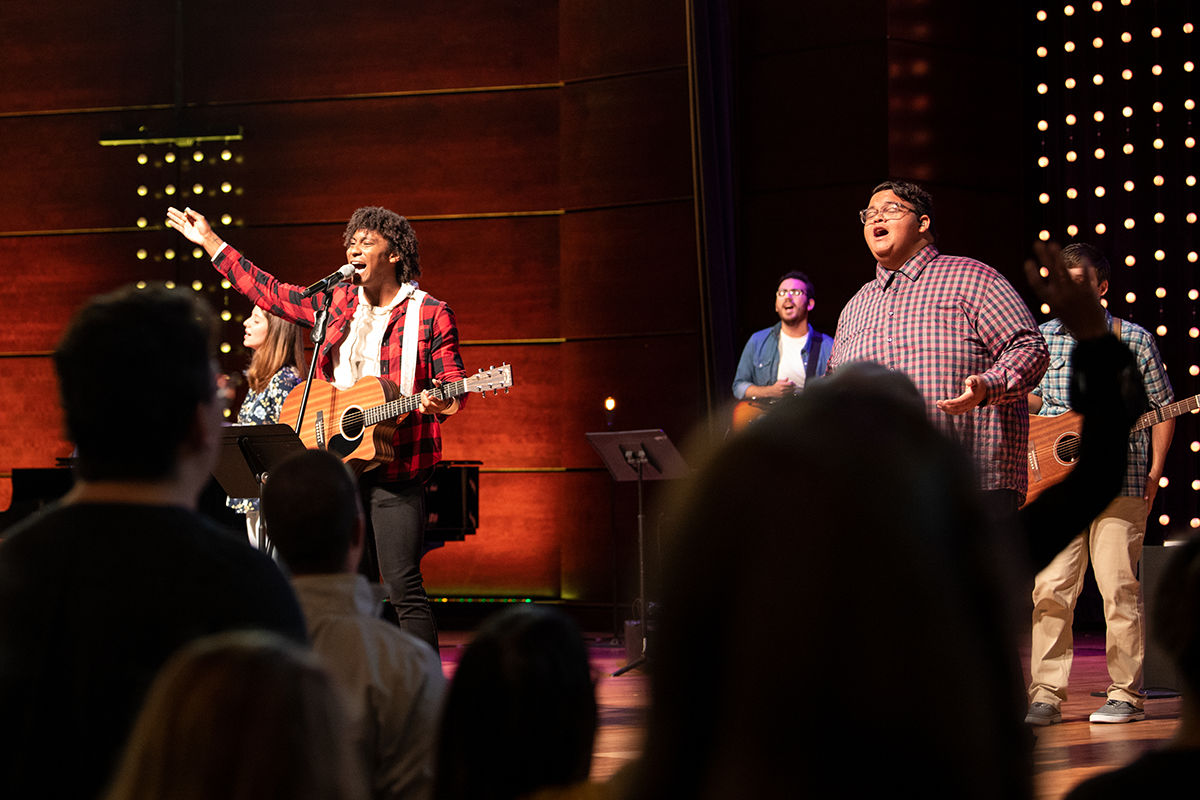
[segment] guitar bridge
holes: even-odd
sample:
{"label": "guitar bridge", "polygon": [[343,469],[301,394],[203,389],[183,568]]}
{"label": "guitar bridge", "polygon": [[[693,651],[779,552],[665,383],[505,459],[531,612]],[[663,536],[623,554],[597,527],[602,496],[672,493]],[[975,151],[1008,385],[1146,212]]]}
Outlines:
{"label": "guitar bridge", "polygon": [[1036,447],[1031,440],[1028,446],[1028,465],[1030,478],[1035,482],[1041,481],[1040,467]]}
{"label": "guitar bridge", "polygon": [[317,410],[314,428],[316,439],[317,448],[323,450],[327,449],[327,445],[323,414],[323,410]]}

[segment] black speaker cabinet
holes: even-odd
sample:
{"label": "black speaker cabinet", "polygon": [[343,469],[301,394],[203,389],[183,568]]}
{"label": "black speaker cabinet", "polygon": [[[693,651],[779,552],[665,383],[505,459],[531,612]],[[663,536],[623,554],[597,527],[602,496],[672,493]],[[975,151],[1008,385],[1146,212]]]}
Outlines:
{"label": "black speaker cabinet", "polygon": [[443,461],[434,469],[433,474],[425,485],[426,529],[425,534],[427,543],[454,541],[463,541],[467,535],[474,534],[478,526],[479,474],[480,461]]}

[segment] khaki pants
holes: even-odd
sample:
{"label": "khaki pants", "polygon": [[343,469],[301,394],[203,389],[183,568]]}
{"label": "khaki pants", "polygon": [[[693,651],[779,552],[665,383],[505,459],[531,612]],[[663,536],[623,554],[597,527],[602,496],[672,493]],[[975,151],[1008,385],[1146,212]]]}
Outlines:
{"label": "khaki pants", "polygon": [[1087,532],[1080,534],[1036,577],[1033,598],[1030,702],[1043,702],[1058,708],[1067,697],[1067,689],[1073,657],[1072,625],[1074,608],[1082,587],[1090,553],[1097,584],[1103,599],[1106,624],[1106,661],[1112,682],[1107,691],[1107,698],[1129,702],[1138,708],[1143,708],[1142,679],[1145,642],[1143,597],[1137,576],[1148,510],[1142,497],[1120,497],[1113,500]]}

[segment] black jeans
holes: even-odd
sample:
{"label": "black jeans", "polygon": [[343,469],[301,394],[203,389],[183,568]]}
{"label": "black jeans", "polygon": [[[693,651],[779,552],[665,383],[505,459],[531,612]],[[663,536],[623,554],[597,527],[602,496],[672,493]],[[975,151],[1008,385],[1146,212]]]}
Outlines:
{"label": "black jeans", "polygon": [[420,562],[424,548],[425,511],[423,482],[419,479],[398,483],[389,483],[377,480],[375,470],[364,474],[359,483],[364,509],[367,515],[366,546],[360,570],[372,583],[382,578],[402,629],[425,641],[437,650],[438,640],[435,622],[424,590]]}

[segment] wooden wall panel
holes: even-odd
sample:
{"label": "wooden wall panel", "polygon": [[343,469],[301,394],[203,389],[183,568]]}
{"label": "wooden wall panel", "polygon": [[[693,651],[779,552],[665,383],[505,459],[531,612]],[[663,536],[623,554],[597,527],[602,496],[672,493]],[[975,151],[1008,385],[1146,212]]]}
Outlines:
{"label": "wooden wall panel", "polygon": [[562,105],[561,154],[562,204],[567,209],[692,196],[692,186],[687,77],[685,68],[569,85],[563,89]]}
{"label": "wooden wall panel", "polygon": [[689,200],[658,205],[569,213],[563,218],[561,275],[563,336],[574,337],[669,331],[699,331],[699,281],[695,247],[693,203]]}
{"label": "wooden wall panel", "polygon": [[157,0],[124,0],[120,3],[86,3],[75,0],[6,0],[0,4],[0,48],[4,77],[0,84],[0,112],[18,112],[105,107],[172,102],[174,89],[172,68],[173,50],[174,4]]}
{"label": "wooden wall panel", "polygon": [[[563,599],[599,602],[611,600],[615,589],[618,604],[636,595],[636,490],[634,485],[614,482],[607,470],[562,474],[557,482],[557,490],[565,498],[561,526],[562,534],[560,547],[562,576],[561,593]],[[615,574],[618,586],[612,585]]]}
{"label": "wooden wall panel", "polygon": [[[118,113],[0,118],[0,174],[4,174],[5,188],[0,194],[0,232],[92,229],[134,226],[137,216],[128,209],[138,198],[135,191],[140,179],[133,148],[103,147],[98,144],[102,132],[121,127],[123,117]],[[148,113],[141,117],[148,121],[164,118],[164,112]]]}
{"label": "wooden wall panel", "polygon": [[560,539],[563,498],[559,489],[562,473],[485,473],[480,475],[481,526],[478,532],[463,542],[450,543],[426,556],[422,565],[427,591],[434,594],[556,597],[561,589]]}
{"label": "wooden wall panel", "polygon": [[137,234],[90,235],[0,238],[0,306],[9,310],[11,323],[0,327],[0,352],[48,351],[55,347],[71,315],[92,295],[109,291],[147,276],[147,268],[133,257],[136,248],[129,245]]}
{"label": "wooden wall panel", "polygon": [[247,138],[234,148],[246,158],[240,169],[245,191],[242,201],[259,223],[342,220],[362,204],[401,207],[410,215],[547,210],[558,208],[558,165],[554,146],[558,133],[558,90],[541,90],[462,95],[448,95],[207,109],[202,118],[211,125],[241,124]]}
{"label": "wooden wall panel", "polygon": [[561,4],[560,16],[561,46],[561,68],[564,81],[683,66],[686,62],[686,10],[684,0],[572,0]]}
{"label": "wooden wall panel", "polygon": [[255,100],[277,100],[322,96],[541,83],[558,81],[558,3],[554,0],[525,0],[497,3],[486,0],[464,0],[449,7],[433,0],[418,0],[401,4],[374,1],[343,5],[314,0],[247,2],[220,0],[191,7],[187,17],[188,100],[204,103]]}
{"label": "wooden wall panel", "polygon": [[507,362],[512,366],[514,385],[508,394],[487,395],[472,394],[461,416],[455,415],[443,428],[444,455],[448,459],[482,460],[487,468],[555,468],[563,465],[558,432],[558,420],[561,413],[562,395],[561,345],[504,345],[500,346],[465,346],[461,351],[468,373]]}
{"label": "wooden wall panel", "polygon": [[451,304],[460,324],[460,336],[465,340],[552,338],[560,335],[560,215],[535,217],[418,221],[413,224],[419,240],[422,262],[427,271],[421,282],[422,287]]}
{"label": "wooden wall panel", "polygon": [[[54,467],[56,458],[70,456],[73,448],[63,437],[62,416],[57,399],[58,391],[52,360],[48,357],[36,358],[0,358],[0,368],[4,373],[4,379],[0,383],[0,408],[5,409],[0,416],[0,439],[3,443],[3,461],[0,465],[0,472],[7,472],[14,468]],[[5,508],[8,503],[1,503],[0,509]]]}

